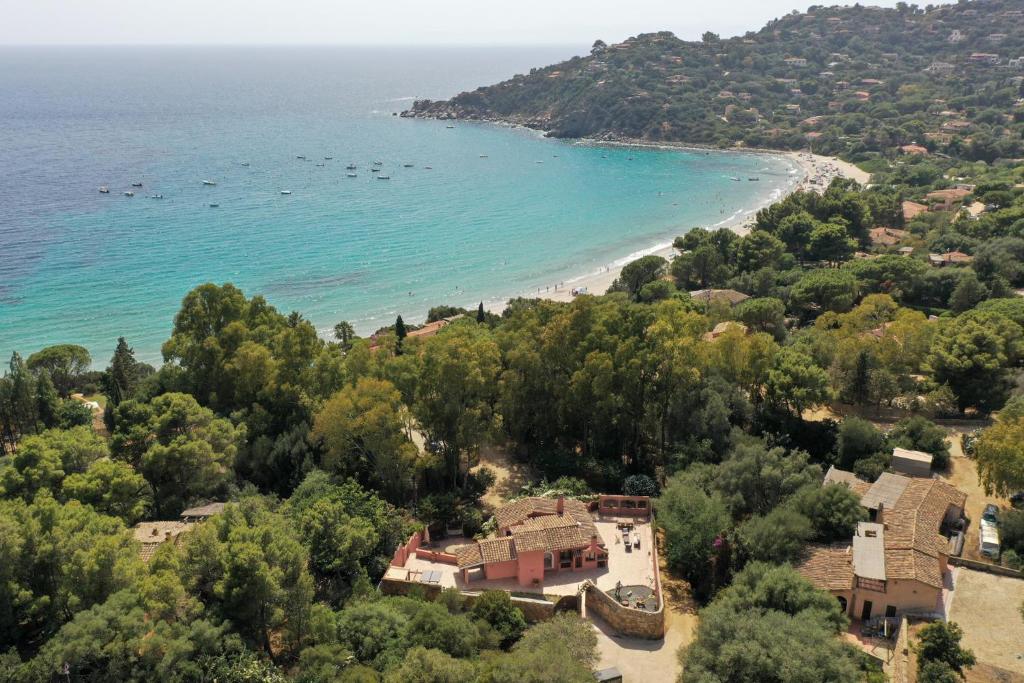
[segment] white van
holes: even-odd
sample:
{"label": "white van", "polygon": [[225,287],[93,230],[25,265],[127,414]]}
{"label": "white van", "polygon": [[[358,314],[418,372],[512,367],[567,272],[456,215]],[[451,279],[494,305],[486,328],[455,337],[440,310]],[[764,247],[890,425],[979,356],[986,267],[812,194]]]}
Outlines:
{"label": "white van", "polygon": [[986,520],[982,520],[980,524],[979,543],[979,553],[992,559],[998,559],[1000,552],[1000,542],[997,526]]}

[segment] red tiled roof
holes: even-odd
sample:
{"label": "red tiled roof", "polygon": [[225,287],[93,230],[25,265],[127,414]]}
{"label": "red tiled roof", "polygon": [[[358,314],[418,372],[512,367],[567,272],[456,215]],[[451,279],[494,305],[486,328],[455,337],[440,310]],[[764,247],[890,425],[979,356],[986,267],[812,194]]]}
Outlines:
{"label": "red tiled roof", "polygon": [[853,587],[854,575],[852,561],[852,550],[850,544],[824,545],[815,544],[808,547],[801,562],[797,564],[796,570],[818,588],[831,591],[848,590]]}

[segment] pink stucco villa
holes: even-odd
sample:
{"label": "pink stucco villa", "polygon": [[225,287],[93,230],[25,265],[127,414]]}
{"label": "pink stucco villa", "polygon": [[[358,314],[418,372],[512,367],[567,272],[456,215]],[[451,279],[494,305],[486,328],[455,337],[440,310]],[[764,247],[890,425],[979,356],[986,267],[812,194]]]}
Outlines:
{"label": "pink stucco villa", "polygon": [[454,551],[463,582],[468,583],[474,579],[516,579],[521,586],[538,585],[543,582],[545,573],[581,571],[607,567],[608,555],[606,546],[585,503],[574,500],[530,497],[517,500],[496,510],[495,519],[498,529],[497,537],[458,547]]}

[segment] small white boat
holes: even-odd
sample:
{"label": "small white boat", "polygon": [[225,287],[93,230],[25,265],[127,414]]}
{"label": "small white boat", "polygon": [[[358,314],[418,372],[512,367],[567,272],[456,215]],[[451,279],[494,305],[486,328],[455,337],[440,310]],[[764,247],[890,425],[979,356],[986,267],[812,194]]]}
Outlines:
{"label": "small white boat", "polygon": [[134,197],[134,192],[130,191],[125,191],[123,194],[123,196],[128,197]]}
{"label": "small white boat", "polygon": [[355,173],[347,173],[347,177],[352,178],[358,177],[357,176],[357,174]]}
{"label": "small white boat", "polygon": [[382,166],[382,162],[380,161],[374,161],[373,164],[375,166]]}
{"label": "small white boat", "polygon": [[424,169],[427,170],[432,170],[432,166],[425,166]]}
{"label": "small white boat", "polygon": [[150,196],[151,199],[163,199],[163,195],[161,194],[155,194]]}
{"label": "small white boat", "polygon": [[244,167],[249,167],[251,163],[247,162],[240,162],[240,165]]}
{"label": "small white boat", "polygon": [[217,185],[217,182],[213,180],[203,180],[202,183],[206,186],[213,186]]}
{"label": "small white boat", "polygon": [[390,180],[390,176],[388,175],[378,175],[377,178],[379,180]]}
{"label": "small white boat", "polygon": [[333,157],[329,156],[325,156],[324,159],[327,160],[333,160]]}
{"label": "small white boat", "polygon": [[307,158],[303,155],[297,155],[296,158],[298,160],[304,160]]}
{"label": "small white boat", "polygon": [[316,166],[319,167],[323,167],[326,165],[323,163],[317,163]]}
{"label": "small white boat", "polygon": [[445,127],[448,129],[454,129],[455,127],[454,125],[450,125],[450,124]]}
{"label": "small white boat", "polygon": [[110,192],[109,188],[105,186],[101,186],[98,191],[103,194],[109,194]]}
{"label": "small white boat", "polygon": [[291,195],[292,193],[292,191],[288,190],[284,190],[280,191],[281,196],[282,195]]}
{"label": "small white boat", "polygon": [[742,180],[738,177],[730,177],[731,180],[736,182],[740,182]]}
{"label": "small white boat", "polygon": [[370,171],[372,173],[377,173],[381,170],[378,168],[371,168]]}
{"label": "small white boat", "polygon": [[481,154],[480,156],[479,154],[479,158],[488,158],[488,155],[484,154]]}
{"label": "small white boat", "polygon": [[350,164],[346,166],[346,170],[356,170],[356,168],[357,168],[355,164]]}

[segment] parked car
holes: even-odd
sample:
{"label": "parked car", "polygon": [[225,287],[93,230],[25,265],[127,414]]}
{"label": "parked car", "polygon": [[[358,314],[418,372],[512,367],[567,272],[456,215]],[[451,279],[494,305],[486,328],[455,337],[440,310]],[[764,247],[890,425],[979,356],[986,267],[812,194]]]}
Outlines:
{"label": "parked car", "polygon": [[986,505],[982,514],[982,520],[986,521],[994,525],[998,525],[998,518],[999,510],[997,506],[991,503]]}

